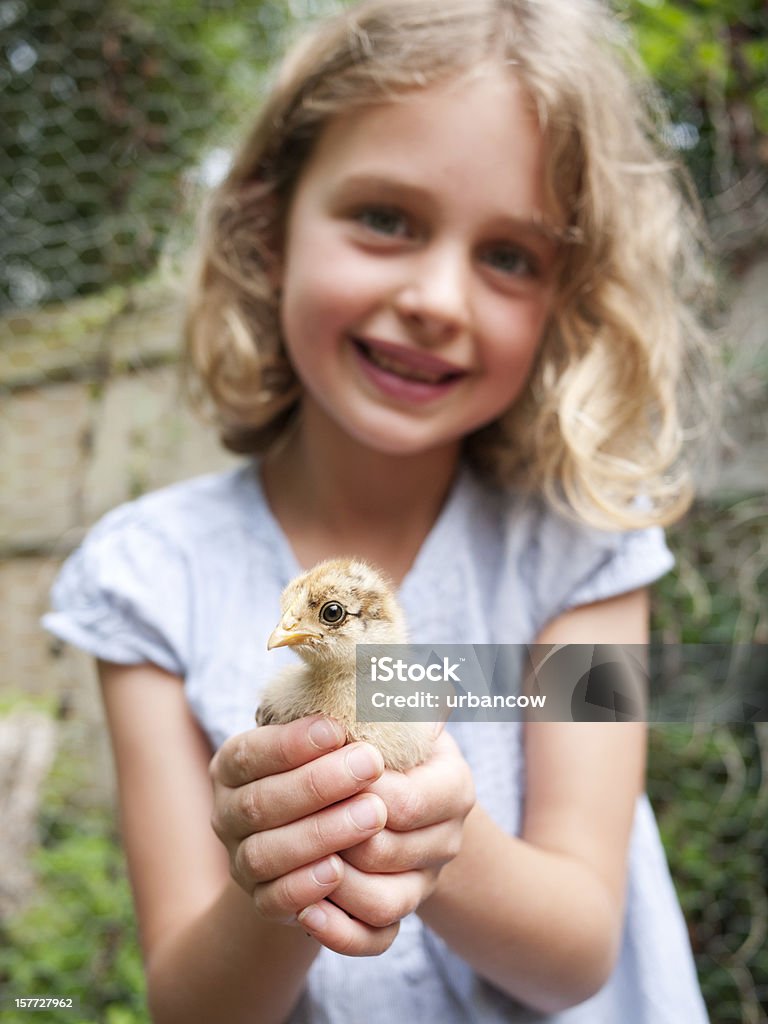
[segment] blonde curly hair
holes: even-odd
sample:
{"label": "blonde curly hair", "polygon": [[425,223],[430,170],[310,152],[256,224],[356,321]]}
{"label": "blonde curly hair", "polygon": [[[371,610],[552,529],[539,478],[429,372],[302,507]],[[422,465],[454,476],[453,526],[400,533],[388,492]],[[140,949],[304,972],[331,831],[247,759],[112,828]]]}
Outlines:
{"label": "blonde curly hair", "polygon": [[477,470],[498,485],[531,488],[590,523],[605,528],[631,528],[678,519],[690,501],[691,489],[681,456],[684,427],[680,410],[690,407],[692,369],[702,362],[705,334],[696,315],[705,286],[699,218],[678,165],[662,144],[663,107],[634,57],[624,28],[599,0],[365,0],[313,28],[285,60],[266,103],[226,177],[210,198],[201,245],[199,270],[185,325],[188,363],[198,396],[212,402],[223,444],[237,453],[263,453],[284,429],[302,393],[280,337],[278,280],[283,228],[294,191],[313,146],[330,120],[355,108],[398,98],[490,63],[505,67],[523,84],[535,108],[545,143],[548,191],[554,204],[570,213],[554,309],[525,392],[501,418],[464,439],[467,457]]}

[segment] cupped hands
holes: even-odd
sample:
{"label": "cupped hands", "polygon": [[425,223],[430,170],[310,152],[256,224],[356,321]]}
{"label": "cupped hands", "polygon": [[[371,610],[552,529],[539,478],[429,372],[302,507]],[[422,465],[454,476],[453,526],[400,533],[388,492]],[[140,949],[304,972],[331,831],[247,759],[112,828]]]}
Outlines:
{"label": "cupped hands", "polygon": [[250,895],[258,913],[268,920],[287,924],[297,921],[308,933],[330,949],[348,955],[376,955],[389,947],[398,932],[400,919],[417,909],[434,890],[441,868],[459,852],[464,820],[475,802],[471,773],[452,738],[444,732],[436,739],[431,759],[404,773],[385,770],[380,753],[369,743],[344,744],[344,729],[331,719],[314,716],[286,724],[262,726],[226,740],[211,762],[214,802],[212,827],[229,852],[231,876]]}

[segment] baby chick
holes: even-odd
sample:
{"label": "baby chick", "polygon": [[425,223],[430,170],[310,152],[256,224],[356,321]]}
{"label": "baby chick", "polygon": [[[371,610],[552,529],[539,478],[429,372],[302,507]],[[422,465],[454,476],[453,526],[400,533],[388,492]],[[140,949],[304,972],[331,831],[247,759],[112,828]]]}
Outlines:
{"label": "baby chick", "polygon": [[378,747],[387,767],[403,771],[425,760],[429,755],[432,742],[431,727],[420,722],[356,722],[356,644],[406,643],[404,617],[389,583],[380,572],[365,562],[351,559],[335,559],[320,563],[291,582],[281,595],[281,621],[269,637],[268,649],[286,646],[294,647],[305,664],[286,667],[266,686],[256,717],[258,724],[285,723],[316,712],[331,716],[345,726],[348,740],[366,740]]}

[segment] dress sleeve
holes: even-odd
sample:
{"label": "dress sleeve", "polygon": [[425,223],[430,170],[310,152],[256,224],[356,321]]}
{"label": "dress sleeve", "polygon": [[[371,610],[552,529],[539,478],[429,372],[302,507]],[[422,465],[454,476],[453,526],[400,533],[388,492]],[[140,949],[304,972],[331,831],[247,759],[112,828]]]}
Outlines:
{"label": "dress sleeve", "polygon": [[674,565],[674,558],[666,543],[663,531],[659,528],[649,528],[621,534],[607,557],[601,559],[591,572],[577,582],[567,598],[563,609],[602,600],[652,583],[668,572]]}
{"label": "dress sleeve", "polygon": [[545,516],[536,533],[535,549],[528,561],[530,591],[534,597],[534,614],[536,630],[569,609],[616,596],[653,583],[672,568],[675,560],[666,544],[663,531],[657,527],[617,533],[599,531],[585,525]]}
{"label": "dress sleeve", "polygon": [[54,583],[51,593],[52,610],[42,618],[43,627],[60,638],[102,659],[122,664],[153,663],[175,674],[184,675],[189,661],[189,576],[186,559],[157,525],[147,520],[130,504],[114,510],[96,525],[79,548],[67,559]]}

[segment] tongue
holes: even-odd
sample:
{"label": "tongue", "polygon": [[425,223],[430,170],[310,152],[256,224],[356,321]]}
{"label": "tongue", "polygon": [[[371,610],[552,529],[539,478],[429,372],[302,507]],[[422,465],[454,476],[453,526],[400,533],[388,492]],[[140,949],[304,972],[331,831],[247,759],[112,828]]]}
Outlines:
{"label": "tongue", "polygon": [[431,376],[426,374],[420,375],[415,371],[398,363],[398,361],[385,355],[380,355],[364,344],[358,343],[367,359],[383,371],[393,374],[404,379],[427,384],[438,384],[448,380],[451,374],[437,375]]}

